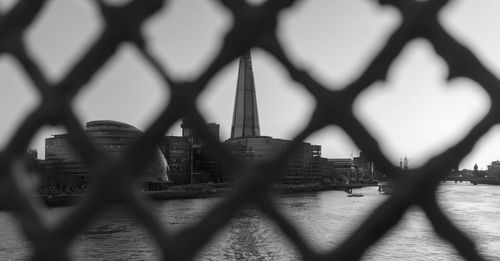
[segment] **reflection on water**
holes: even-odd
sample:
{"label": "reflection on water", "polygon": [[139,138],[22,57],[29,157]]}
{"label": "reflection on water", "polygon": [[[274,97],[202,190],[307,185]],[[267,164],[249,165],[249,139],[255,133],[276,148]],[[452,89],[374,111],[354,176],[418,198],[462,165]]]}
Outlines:
{"label": "reflection on water", "polygon": [[[340,244],[366,217],[369,212],[388,196],[378,194],[376,187],[368,187],[356,191],[364,194],[364,197],[346,197],[344,192],[332,191],[281,196],[276,202],[313,246],[319,251],[326,251]],[[259,212],[255,207],[247,206],[232,219],[199,254],[198,260],[296,260],[300,258],[292,245],[282,234],[278,227]],[[73,250],[77,260],[156,260],[160,256],[157,247],[145,229],[126,212],[122,209],[114,208],[100,215],[89,229],[77,237]],[[500,225],[497,221],[497,207],[500,202],[500,187],[484,185],[454,184],[442,185],[438,194],[443,209],[452,215],[452,219],[476,240],[479,249],[488,257],[494,260],[500,258]],[[425,216],[420,209],[414,208],[409,210],[403,219],[388,235],[365,253],[364,260],[430,260],[462,260],[450,245],[437,238]],[[160,202],[154,205],[153,210],[158,216],[165,227],[171,231],[175,231],[200,219],[219,199],[192,199]],[[11,259],[25,259],[29,254],[28,244],[18,234],[12,218],[4,211],[0,216],[0,260]],[[52,222],[58,222],[70,208],[55,208],[47,210],[47,218]]]}

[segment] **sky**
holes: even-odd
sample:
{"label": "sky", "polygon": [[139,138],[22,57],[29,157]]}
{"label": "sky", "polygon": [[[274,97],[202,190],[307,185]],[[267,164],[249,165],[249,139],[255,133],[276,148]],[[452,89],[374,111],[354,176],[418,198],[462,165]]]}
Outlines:
{"label": "sky", "polygon": [[[354,104],[355,113],[380,144],[384,153],[397,166],[401,157],[408,157],[410,167],[418,167],[462,138],[488,110],[490,105],[486,93],[475,83],[467,79],[458,79],[446,83],[447,68],[443,60],[435,54],[430,44],[422,40],[410,42],[392,65],[386,82],[378,82],[361,94]],[[291,60],[311,72],[314,77],[331,88],[339,89],[357,77],[371,59],[381,48],[392,31],[398,26],[400,19],[399,13],[391,7],[382,7],[372,0],[303,0],[279,16],[278,36]],[[190,79],[199,75],[213,58],[232,22],[230,14],[215,1],[199,0],[171,0],[163,10],[145,24],[144,33],[153,52],[176,79]],[[79,94],[73,106],[82,124],[90,120],[109,119],[122,121],[144,129],[148,127],[164,106],[169,94],[159,78],[132,46],[124,44],[117,53]],[[70,65],[83,54],[102,28],[102,22],[92,1],[76,0],[53,0],[48,2],[41,14],[25,36],[29,52],[35,57],[50,80],[57,81],[66,74]],[[272,56],[258,49],[253,49],[252,55],[261,131],[262,135],[290,139],[304,127],[314,108],[314,101],[304,88],[290,79],[285,70]],[[442,12],[439,19],[449,32],[473,51],[491,71],[500,76],[500,34],[496,33],[500,24],[500,2],[495,0],[454,0]],[[40,99],[16,61],[3,54],[0,58],[0,148],[4,147],[28,112],[35,108]],[[220,124],[221,140],[227,139],[230,131],[237,76],[237,60],[216,74],[200,98],[198,106],[207,121]],[[313,134],[305,141],[322,146],[323,157],[348,157],[360,153],[347,134],[337,127],[328,127]],[[492,161],[500,159],[500,127],[495,127],[476,144],[474,151],[461,162],[460,168],[472,168],[476,162],[481,170]],[[44,158],[44,139],[52,134],[63,133],[64,129],[45,126],[33,139],[31,144]],[[0,0],[0,9],[6,11],[15,0]],[[180,135],[180,129],[177,123],[167,134]]]}

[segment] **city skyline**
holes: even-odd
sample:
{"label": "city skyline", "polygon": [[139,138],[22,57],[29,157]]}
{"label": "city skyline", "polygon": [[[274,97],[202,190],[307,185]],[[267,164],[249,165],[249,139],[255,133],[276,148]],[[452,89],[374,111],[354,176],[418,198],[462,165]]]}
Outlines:
{"label": "city skyline", "polygon": [[[376,84],[366,91],[354,104],[356,114],[380,143],[387,157],[397,166],[400,158],[406,155],[410,158],[410,166],[419,166],[427,159],[459,140],[486,111],[489,103],[485,93],[470,81],[457,80],[445,84],[447,69],[441,59],[436,56],[427,42],[415,41],[409,45],[391,68],[386,85]],[[285,48],[295,62],[308,70],[321,81],[331,86],[341,86],[353,79],[383,43],[383,39],[396,28],[399,18],[395,10],[364,1],[316,1],[312,3],[301,3],[281,16],[286,25],[279,29],[279,35],[287,44]],[[162,108],[168,95],[157,76],[139,57],[133,47],[124,44],[116,56],[99,72],[75,101],[74,108],[83,123],[91,120],[108,119],[123,121],[145,130]],[[219,8],[216,2],[190,3],[186,1],[172,1],[164,11],[173,14],[154,17],[144,29],[153,51],[176,78],[191,78],[204,68],[218,48],[220,37],[231,22],[230,15]],[[93,4],[76,1],[52,1],[26,35],[30,50],[53,81],[65,73],[72,60],[80,55],[99,32],[100,24]],[[263,51],[256,49],[253,54],[256,87],[260,110],[261,134],[279,138],[292,138],[308,120],[313,108],[313,100],[300,86],[289,79],[281,65]],[[494,73],[500,74],[500,56],[490,55],[498,52],[494,43],[498,41],[498,36],[489,33],[500,21],[494,14],[500,9],[500,4],[489,0],[483,5],[474,5],[464,1],[456,1],[444,10],[442,16],[444,25],[474,51]],[[38,98],[16,63],[4,57],[0,61],[0,87],[8,94],[0,99],[5,108],[0,115],[6,122],[0,129],[1,146],[5,145],[22,118],[36,103]],[[207,121],[220,123],[222,141],[229,137],[237,74],[237,59],[211,81],[206,92],[200,97],[199,106]],[[346,134],[337,128],[328,127],[310,137],[305,141],[322,145],[324,157],[346,157],[359,151]],[[476,162],[482,170],[491,162],[500,158],[500,128],[494,127],[477,145],[475,151],[462,162],[460,168],[471,168]],[[65,132],[61,129],[45,128],[32,140],[32,146],[43,155],[43,140],[51,134]],[[310,31],[324,32],[319,40],[315,34]],[[168,132],[178,134],[180,129],[175,127]],[[10,1],[3,1],[2,9],[6,9]],[[188,47],[179,44],[187,41],[192,42]],[[175,30],[181,23],[183,30]]]}
{"label": "city skyline", "polygon": [[500,21],[500,1],[444,0],[317,0],[313,1],[235,0],[194,1],[172,0],[54,0],[48,1],[0,0],[0,132],[2,187],[0,201],[0,260],[87,260],[363,260],[457,260],[496,260],[500,255],[500,228],[496,214],[500,198],[500,114],[500,34],[495,33]]}

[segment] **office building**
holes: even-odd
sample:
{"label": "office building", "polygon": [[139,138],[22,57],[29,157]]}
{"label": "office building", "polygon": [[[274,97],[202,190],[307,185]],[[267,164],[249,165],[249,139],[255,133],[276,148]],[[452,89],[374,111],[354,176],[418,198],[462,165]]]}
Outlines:
{"label": "office building", "polygon": [[[487,165],[486,175],[490,178],[500,178],[500,161],[496,160],[491,162],[490,165]],[[475,166],[475,170],[479,173],[478,169],[477,171],[477,166]],[[480,176],[482,175],[478,175],[476,176]]]}
{"label": "office building", "polygon": [[[290,157],[280,176],[275,180],[279,183],[286,184],[313,183],[321,181],[321,146],[316,145],[312,145],[303,141]],[[290,140],[278,139],[266,136],[258,136],[254,137],[243,137],[226,140],[224,143],[233,156],[248,163],[260,163],[265,161],[271,159],[288,146],[291,142]]]}
{"label": "office building", "polygon": [[374,179],[375,170],[373,162],[369,160],[363,152],[360,152],[358,157],[354,157],[353,160],[353,165],[356,175],[355,179],[360,180],[358,179],[366,180],[370,180]]}
{"label": "office building", "polygon": [[[199,131],[190,119],[184,117],[181,124],[182,132],[182,136],[166,136],[160,146],[160,148],[169,163],[170,171],[169,176],[174,184],[204,183],[211,182],[222,182],[225,180],[222,175],[219,165],[218,157],[216,151],[211,148],[199,134]],[[215,136],[219,141],[219,132],[220,126],[215,123],[208,123],[206,126],[211,134]]]}
{"label": "office building", "polygon": [[240,58],[235,99],[231,132],[231,138],[260,136],[260,130],[257,106],[254,78],[251,57],[250,50]]}
{"label": "office building", "polygon": [[[58,134],[46,139],[45,144],[44,176],[42,184],[69,189],[75,188],[87,185],[92,178],[92,174],[89,169],[87,163],[83,161],[77,151],[73,149],[69,141],[68,134]],[[87,122],[85,132],[98,147],[113,157],[118,157],[123,156],[128,146],[142,134],[140,130],[130,125],[120,122],[107,120]],[[162,183],[170,181],[167,175],[168,164],[159,150],[157,150],[141,171],[141,175],[138,179],[138,183],[145,189],[152,189]]]}
{"label": "office building", "polygon": [[166,159],[168,163],[169,169],[169,177],[173,184],[187,184],[191,182],[190,179],[189,174],[191,171],[190,165],[191,154],[191,143],[189,137],[175,136],[165,136],[163,140],[159,145],[159,147]]}
{"label": "office building", "polygon": [[[271,137],[260,135],[260,130],[253,71],[250,52],[246,52],[241,58],[240,57],[232,124],[231,131],[231,138],[223,143],[234,156],[245,161],[257,163],[270,159],[289,145],[292,141],[281,139],[275,139]],[[277,182],[292,184],[314,182],[320,181],[321,177],[321,147],[317,145],[312,145],[303,141],[298,148],[294,151]]]}

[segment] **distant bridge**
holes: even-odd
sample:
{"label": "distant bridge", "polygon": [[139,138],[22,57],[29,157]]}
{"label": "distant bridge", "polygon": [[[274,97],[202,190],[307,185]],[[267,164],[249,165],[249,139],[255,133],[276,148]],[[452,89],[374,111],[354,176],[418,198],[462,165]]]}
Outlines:
{"label": "distant bridge", "polygon": [[471,183],[475,185],[479,184],[483,184],[500,185],[500,178],[495,177],[495,178],[484,177],[464,176],[448,176],[442,181],[454,181],[455,183],[460,182],[465,182],[469,181]]}

